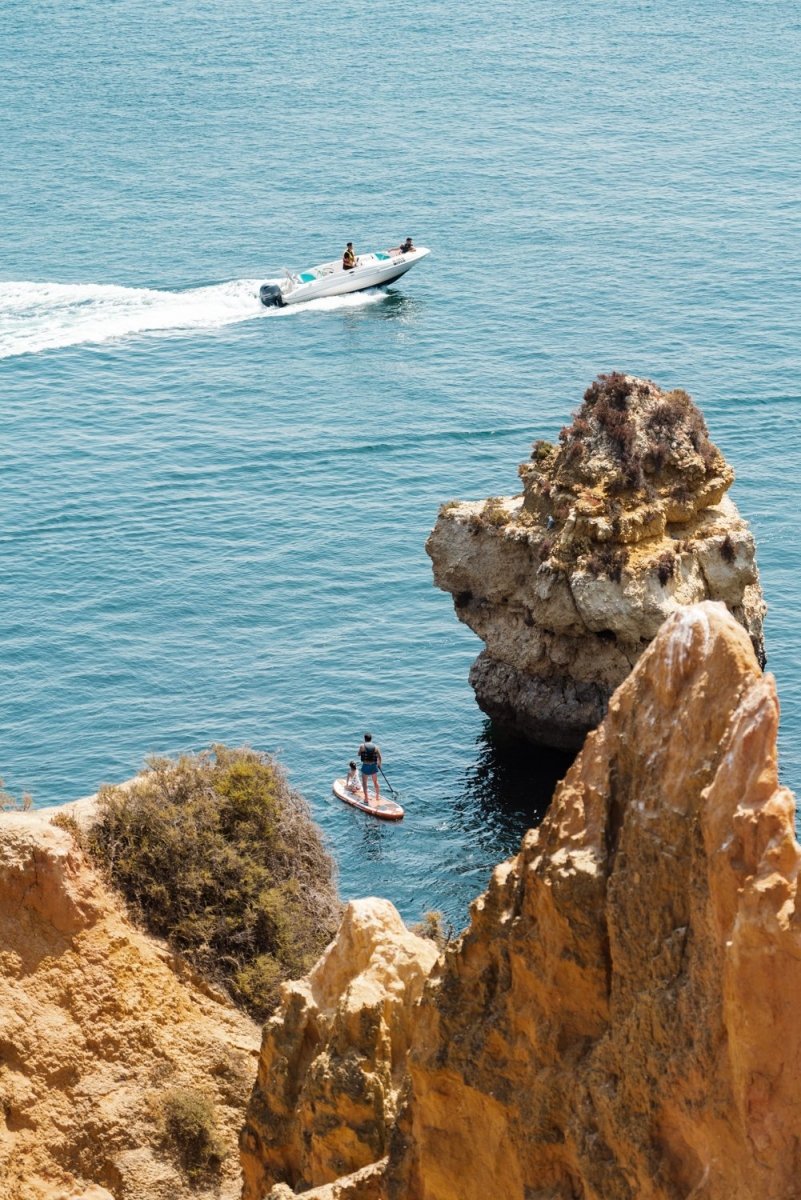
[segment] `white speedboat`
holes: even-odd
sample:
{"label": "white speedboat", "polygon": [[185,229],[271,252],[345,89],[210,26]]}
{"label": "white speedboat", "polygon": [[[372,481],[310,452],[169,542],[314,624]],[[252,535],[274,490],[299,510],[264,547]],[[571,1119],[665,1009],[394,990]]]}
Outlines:
{"label": "white speedboat", "polygon": [[322,264],[297,273],[286,270],[283,279],[277,283],[264,283],[259,290],[260,302],[267,307],[280,307],[319,298],[340,295],[385,285],[399,278],[430,253],[429,249],[421,247],[404,252],[397,250],[379,251],[357,256],[355,268],[344,270],[341,260]]}

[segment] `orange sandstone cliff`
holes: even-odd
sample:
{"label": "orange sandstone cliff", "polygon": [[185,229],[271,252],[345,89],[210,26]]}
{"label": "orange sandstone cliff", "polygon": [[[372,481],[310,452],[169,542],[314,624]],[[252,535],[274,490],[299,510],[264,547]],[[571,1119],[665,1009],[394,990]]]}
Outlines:
{"label": "orange sandstone cliff", "polygon": [[[778,708],[772,678],[761,673],[749,635],[721,603],[685,606],[670,617],[610,701],[608,712],[556,792],[549,813],[472,907],[470,928],[443,956],[407,931],[388,902],[371,900],[350,905],[337,937],[305,981],[285,985],[282,1012],[268,1024],[242,1145],[246,1200],[288,1200],[299,1186],[308,1200],[792,1200],[801,1195],[801,1037],[796,1010],[801,987],[801,927],[796,900],[801,851],[794,837],[794,798],[778,784],[776,766]],[[43,813],[0,816],[0,1200],[232,1200],[241,1190],[234,1143],[255,1069],[253,1025],[178,972],[165,946],[135,931],[65,829],[52,827]],[[214,1109],[222,1163],[206,1176],[188,1171],[165,1136],[163,1104],[168,1091],[203,1095]]]}
{"label": "orange sandstone cliff", "polygon": [[[540,828],[527,834],[518,855],[495,870],[488,891],[473,904],[470,928],[436,965],[414,1014],[403,1104],[393,1132],[388,1160],[306,1193],[307,1200],[689,1200],[790,1200],[801,1195],[801,1032],[796,1013],[801,986],[801,927],[796,898],[801,851],[794,837],[794,798],[778,784],[776,762],[778,707],[772,677],[761,674],[749,634],[721,604],[706,602],[672,614],[613,698],[602,726],[588,737]],[[272,1200],[292,1196],[288,1186],[277,1185]],[[328,1119],[335,1122],[337,1108],[329,1094]],[[342,1122],[351,1119],[343,1096]]]}
{"label": "orange sandstone cliff", "polygon": [[[188,1200],[193,1197],[233,1200],[242,1186],[236,1144],[247,1094],[252,1083],[258,1040],[257,1027],[229,1004],[183,976],[165,945],[138,932],[76,845],[69,830],[53,826],[46,812],[0,814],[0,1200]],[[198,1173],[183,1157],[193,1146],[173,1144],[166,1133],[164,1104],[172,1098],[190,1124],[194,1103],[213,1120],[215,1155],[207,1171]]]}
{"label": "orange sandstone cliff", "polygon": [[[242,1142],[244,1181],[243,1200],[260,1200],[271,1183],[286,1180],[299,1190],[366,1168],[386,1154],[409,1050],[413,1012],[438,954],[433,943],[409,931],[390,902],[372,898],[349,903],[336,938],[305,980],[283,984],[281,1008],[265,1026],[257,1080],[250,1100]],[[367,1170],[370,1192],[376,1174]]]}

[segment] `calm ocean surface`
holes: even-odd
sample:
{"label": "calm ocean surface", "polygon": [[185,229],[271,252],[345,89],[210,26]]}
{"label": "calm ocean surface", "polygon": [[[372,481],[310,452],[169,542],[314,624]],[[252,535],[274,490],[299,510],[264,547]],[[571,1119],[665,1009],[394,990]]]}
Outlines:
{"label": "calm ocean surface", "polygon": [[[769,612],[766,643],[782,700],[782,774],[793,789],[801,787],[801,672],[796,639],[801,453],[801,188],[801,10],[795,0],[518,2],[309,0],[303,3],[6,0],[0,15],[0,209],[0,439],[0,771],[11,791],[31,790],[37,804],[61,803],[133,774],[147,754],[246,742],[276,753],[309,800],[339,862],[343,895],[385,894],[411,919],[438,908],[458,927],[494,866],[538,817],[563,762],[536,750],[513,754],[494,744],[466,680],[480,643],[456,621],[450,598],[434,589],[424,543],[441,501],[513,492],[533,438],[555,436],[598,371],[627,370],[691,391],[738,476],[733,497],[754,529]],[[408,232],[435,252],[387,295],[367,294],[277,313],[260,310],[255,289],[265,278],[338,255],[349,238],[360,251],[392,244]],[[369,727],[384,749],[386,771],[408,806],[402,826],[384,826],[338,804],[329,789]]]}

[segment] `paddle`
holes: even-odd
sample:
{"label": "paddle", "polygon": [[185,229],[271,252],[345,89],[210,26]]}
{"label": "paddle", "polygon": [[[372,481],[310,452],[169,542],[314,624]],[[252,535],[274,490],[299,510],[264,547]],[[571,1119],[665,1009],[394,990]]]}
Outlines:
{"label": "paddle", "polygon": [[390,782],[384,772],[380,764],[378,768],[386,783],[392,796],[395,797],[399,794],[393,788]]}

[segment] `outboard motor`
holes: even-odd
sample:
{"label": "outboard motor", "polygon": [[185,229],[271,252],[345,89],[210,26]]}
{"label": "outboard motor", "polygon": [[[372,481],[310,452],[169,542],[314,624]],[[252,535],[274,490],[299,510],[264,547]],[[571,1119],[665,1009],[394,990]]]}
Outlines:
{"label": "outboard motor", "polygon": [[259,297],[262,304],[266,307],[281,307],[285,304],[280,287],[273,284],[262,284],[259,290]]}

